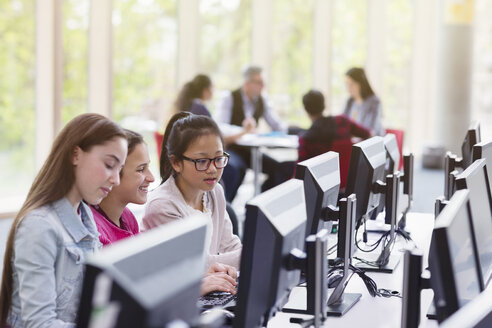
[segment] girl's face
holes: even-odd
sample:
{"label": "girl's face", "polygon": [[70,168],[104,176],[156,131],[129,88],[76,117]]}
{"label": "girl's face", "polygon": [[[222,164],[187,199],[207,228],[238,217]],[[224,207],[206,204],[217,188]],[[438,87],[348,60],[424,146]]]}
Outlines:
{"label": "girl's face", "polygon": [[202,93],[202,100],[207,101],[211,99],[212,99],[213,95],[213,86],[211,85],[210,87],[203,90]]}
{"label": "girl's face", "polygon": [[359,83],[358,83],[348,76],[346,76],[346,88],[351,97],[355,98],[359,98],[360,96],[360,87]]}
{"label": "girl's face", "polygon": [[137,144],[132,152],[128,156],[124,165],[120,179],[120,185],[114,188],[111,195],[115,194],[124,203],[130,203],[143,204],[147,201],[148,187],[154,181],[154,177],[150,171],[149,168],[150,159],[147,147],[145,143]]}
{"label": "girl's face", "polygon": [[73,162],[75,173],[75,182],[70,192],[71,200],[76,203],[83,200],[92,205],[99,204],[104,197],[110,192],[113,187],[119,185],[120,181],[119,173],[125,161],[127,154],[127,141],[123,138],[119,137],[110,140],[100,145],[96,145],[86,152],[76,146],[73,157]]}
{"label": "girl's face", "polygon": [[[177,180],[180,179],[182,184],[188,190],[196,192],[197,191],[209,191],[213,189],[220,179],[223,172],[223,168],[217,169],[212,161],[207,170],[203,171],[196,170],[195,163],[187,160],[178,160],[175,159],[171,160],[173,168],[178,174]],[[203,158],[212,159],[224,155],[223,146],[221,140],[217,135],[211,133],[199,137],[191,143],[183,154],[183,156],[194,160]]]}

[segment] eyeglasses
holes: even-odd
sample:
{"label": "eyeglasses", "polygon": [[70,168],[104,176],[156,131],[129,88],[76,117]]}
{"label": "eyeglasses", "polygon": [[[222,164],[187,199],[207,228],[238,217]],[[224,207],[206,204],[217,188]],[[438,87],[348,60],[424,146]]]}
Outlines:
{"label": "eyeglasses", "polygon": [[187,157],[183,155],[182,157],[183,159],[194,163],[197,171],[205,171],[209,168],[211,163],[213,162],[215,167],[218,169],[222,169],[223,168],[227,165],[229,158],[230,155],[224,151],[224,155],[213,158],[208,158],[192,159]]}

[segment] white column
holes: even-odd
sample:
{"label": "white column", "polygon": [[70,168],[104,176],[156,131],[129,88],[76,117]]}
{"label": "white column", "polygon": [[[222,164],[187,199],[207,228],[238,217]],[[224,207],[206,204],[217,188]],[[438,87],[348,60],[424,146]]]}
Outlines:
{"label": "white column", "polygon": [[386,46],[385,41],[386,43],[386,0],[367,0],[368,15],[367,30],[367,61],[365,67],[369,81],[376,94],[381,95],[383,88],[383,74],[385,62]]}
{"label": "white column", "polygon": [[437,17],[439,12],[438,7],[439,5],[438,0],[414,0],[414,21],[413,52],[412,56],[409,117],[408,129],[406,130],[405,143],[413,153],[419,153],[426,144],[435,142],[434,130],[435,122],[435,85],[436,73],[435,68],[437,64]]}
{"label": "white column", "polygon": [[91,0],[90,11],[90,15],[88,57],[88,111],[102,114],[108,117],[112,115],[113,80],[112,57],[113,42],[112,35],[112,0]]}
{"label": "white column", "polygon": [[332,21],[333,5],[333,1],[329,0],[315,0],[313,18],[314,18],[313,35],[313,52],[312,65],[313,87],[323,92],[325,99],[325,104],[331,104],[331,40]]}
{"label": "white column", "polygon": [[264,76],[268,81],[271,66],[272,50],[272,41],[273,28],[272,24],[273,20],[273,6],[274,8],[273,0],[269,1],[261,0],[252,0],[252,35],[251,46],[252,52],[251,56],[252,60],[251,64],[258,65],[264,69]]}
{"label": "white column", "polygon": [[36,95],[35,110],[36,116],[35,123],[36,135],[35,146],[35,165],[37,170],[41,167],[50,151],[52,143],[56,134],[60,127],[62,91],[62,75],[63,63],[62,56],[61,7],[61,0],[38,0],[36,3],[36,44],[35,91]]}
{"label": "white column", "polygon": [[437,77],[437,102],[438,120],[436,126],[440,143],[447,149],[461,155],[461,144],[470,122],[471,114],[471,94],[472,56],[473,49],[472,45],[473,29],[473,1],[465,1],[443,0],[442,5],[442,17],[439,28],[440,36],[438,46]]}
{"label": "white column", "polygon": [[200,21],[199,10],[199,0],[178,0],[178,45],[177,76],[177,90],[185,83],[193,78],[197,73],[199,62]]}

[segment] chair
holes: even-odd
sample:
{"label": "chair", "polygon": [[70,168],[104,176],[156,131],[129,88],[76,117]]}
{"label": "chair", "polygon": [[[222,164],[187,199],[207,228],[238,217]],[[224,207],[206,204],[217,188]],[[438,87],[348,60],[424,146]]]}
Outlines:
{"label": "chair", "polygon": [[404,136],[404,132],[403,130],[395,129],[386,129],[386,134],[390,133],[395,135],[397,141],[398,147],[400,154],[400,158],[398,170],[402,171],[401,170],[403,166],[403,152],[402,152]]}
{"label": "chair", "polygon": [[158,158],[160,158],[162,145],[163,140],[164,136],[160,132],[156,131],[155,130],[154,135],[155,141],[157,149]]}
{"label": "chair", "polygon": [[[309,154],[303,154],[299,153],[299,161],[301,161],[329,151],[333,151],[339,153],[340,177],[340,189],[342,190],[345,188],[347,179],[350,160],[352,147],[353,143],[350,139],[346,139],[336,140],[332,142],[331,146],[319,143],[311,143],[307,146],[302,136],[299,136],[299,146],[305,149],[309,148]],[[300,157],[303,156],[307,156],[306,158]]]}
{"label": "chair", "polygon": [[339,153],[340,177],[340,188],[341,190],[345,189],[346,184],[347,180],[350,162],[352,148],[353,142],[349,139],[345,139],[341,140],[337,140],[332,143],[330,150]]}

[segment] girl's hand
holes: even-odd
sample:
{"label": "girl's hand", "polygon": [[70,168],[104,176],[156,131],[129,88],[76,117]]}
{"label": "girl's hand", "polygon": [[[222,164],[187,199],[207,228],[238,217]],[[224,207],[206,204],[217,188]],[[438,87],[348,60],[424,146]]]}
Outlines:
{"label": "girl's hand", "polygon": [[207,275],[215,273],[224,273],[230,276],[235,281],[237,278],[237,271],[235,267],[220,263],[215,262],[211,265],[207,271],[206,274]]}
{"label": "girl's hand", "polygon": [[208,272],[202,280],[201,289],[201,296],[209,293],[215,291],[227,292],[232,294],[236,294],[236,287],[237,283],[232,277],[227,274],[223,272],[209,273]]}

